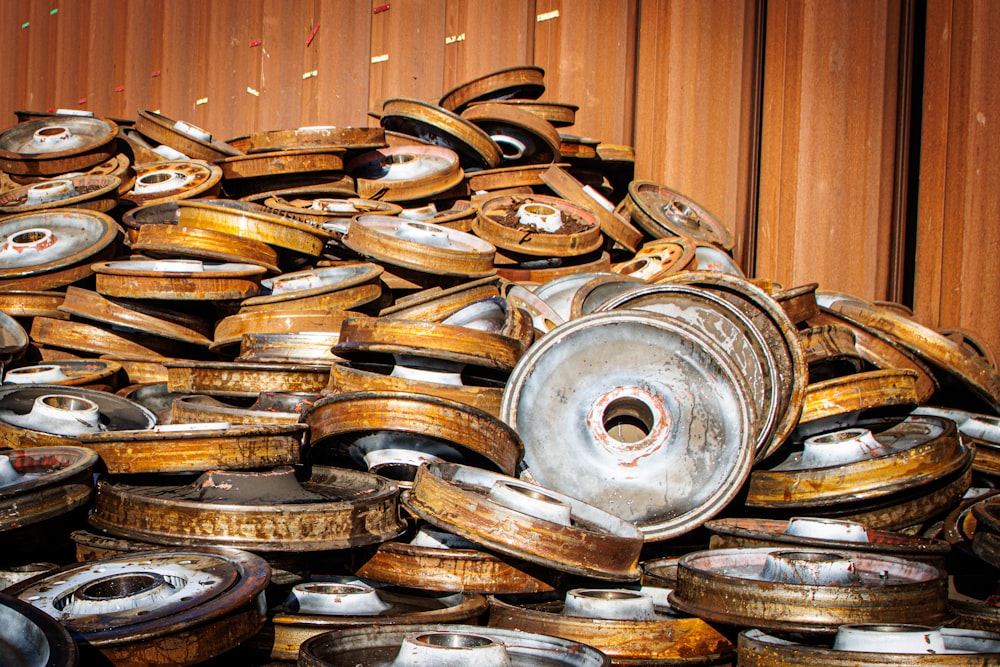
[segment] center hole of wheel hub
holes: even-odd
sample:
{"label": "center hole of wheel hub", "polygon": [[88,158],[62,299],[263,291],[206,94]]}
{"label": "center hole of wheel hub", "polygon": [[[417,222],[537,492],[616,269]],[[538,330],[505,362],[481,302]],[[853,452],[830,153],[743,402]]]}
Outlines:
{"label": "center hole of wheel hub", "polygon": [[31,250],[40,251],[52,246],[55,242],[55,237],[49,229],[41,228],[32,228],[15,233],[10,237],[5,245],[16,252],[21,252],[27,250]]}
{"label": "center hole of wheel hub", "polygon": [[145,193],[164,192],[179,188],[185,183],[186,179],[180,172],[171,170],[167,171],[160,171],[144,175],[137,179],[134,189],[136,193]]}
{"label": "center hole of wheel hub", "polygon": [[695,229],[699,227],[701,220],[699,215],[694,209],[680,201],[675,200],[671,200],[662,207],[662,211],[665,217],[676,224],[681,225],[690,229]]}
{"label": "center hole of wheel hub", "polygon": [[76,594],[80,598],[88,600],[102,600],[115,599],[133,596],[149,591],[164,584],[165,579],[157,573],[127,573],[100,579],[79,590]]}
{"label": "center hole of wheel hub", "polygon": [[597,442],[610,451],[621,452],[632,452],[650,447],[662,442],[668,433],[672,422],[662,400],[648,391],[639,386],[618,386],[598,397],[591,407],[586,420],[588,429]]}

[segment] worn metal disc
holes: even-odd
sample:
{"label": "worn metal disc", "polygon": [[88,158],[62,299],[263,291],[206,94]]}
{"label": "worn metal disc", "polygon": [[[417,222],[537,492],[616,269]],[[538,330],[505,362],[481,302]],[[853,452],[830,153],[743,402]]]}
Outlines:
{"label": "worn metal disc", "polygon": [[748,667],[777,667],[787,665],[822,665],[832,667],[852,667],[858,665],[869,667],[889,667],[899,665],[969,667],[1000,664],[1000,634],[950,627],[935,628],[918,625],[877,624],[846,626],[845,630],[854,633],[863,632],[865,651],[860,648],[839,648],[840,637],[849,636],[840,630],[832,645],[829,641],[814,643],[801,638],[790,638],[768,634],[756,629],[743,631],[739,637],[739,664]]}
{"label": "worn metal disc", "polygon": [[381,124],[386,130],[410,135],[456,152],[464,168],[493,168],[499,166],[503,158],[501,149],[488,133],[470,121],[442,107],[415,99],[391,98],[383,101]]}
{"label": "worn metal disc", "polygon": [[272,193],[263,203],[266,207],[280,214],[307,220],[322,225],[329,223],[330,227],[337,227],[342,224],[345,232],[349,218],[362,214],[398,215],[404,209],[398,204],[354,197],[332,196],[328,193],[317,192],[311,193],[287,193],[280,191]]}
{"label": "worn metal disc", "polygon": [[[471,171],[466,174],[466,181],[472,193],[480,194],[485,191],[491,191],[504,190],[526,186],[533,187],[545,186],[541,174],[553,165],[547,164],[528,164],[530,165],[508,166],[498,167],[494,169]],[[568,167],[564,162],[561,166]]]}
{"label": "worn metal disc", "polygon": [[439,101],[440,106],[452,111],[460,112],[466,107],[476,102],[484,101],[505,100],[513,98],[528,100],[535,100],[545,92],[544,79],[544,69],[534,66],[518,66],[498,70],[466,82],[445,93]]}
{"label": "worn metal disc", "polygon": [[457,152],[440,146],[419,145],[390,147],[362,154],[348,163],[347,171],[356,178],[357,192],[363,198],[394,202],[402,202],[428,199],[447,192],[462,183],[464,176]]}
{"label": "worn metal disc", "polygon": [[310,427],[312,456],[324,459],[335,458],[338,462],[364,468],[403,483],[413,479],[415,468],[426,461],[449,461],[491,468],[512,476],[523,455],[523,446],[517,434],[498,418],[467,405],[435,397],[405,393],[341,393],[320,399],[303,413],[301,420]]}
{"label": "worn metal disc", "polygon": [[47,176],[85,170],[106,161],[115,154],[117,146],[115,139],[119,127],[112,121],[105,118],[74,116],[54,116],[18,124],[0,133],[0,170],[10,174],[40,176]]}
{"label": "worn metal disc", "polygon": [[96,291],[105,296],[157,300],[206,301],[242,299],[256,295],[259,291],[261,278],[267,272],[264,267],[254,264],[222,263],[209,263],[198,260],[137,260],[93,263],[92,268],[96,275]]}
{"label": "worn metal disc", "polygon": [[411,490],[404,496],[403,501],[408,510],[427,522],[498,552],[561,571],[602,579],[618,581],[636,580],[639,576],[638,557],[643,534],[631,523],[577,499],[546,488],[468,466],[446,463],[429,463],[419,468]]}
{"label": "worn metal disc", "polygon": [[83,356],[96,356],[110,354],[137,357],[158,357],[183,355],[191,350],[182,343],[157,335],[149,335],[125,331],[113,332],[111,327],[105,327],[74,321],[41,317],[35,317],[32,322],[30,335],[33,342],[51,348],[88,353]]}
{"label": "worn metal disc", "polygon": [[203,130],[185,121],[177,121],[154,111],[140,109],[134,128],[143,135],[159,143],[170,147],[193,159],[212,161],[242,154],[241,152]]}
{"label": "worn metal disc", "polygon": [[670,236],[684,236],[714,244],[728,251],[732,250],[734,243],[734,237],[721,221],[697,203],[683,195],[663,185],[650,181],[635,180],[630,183],[628,196],[623,200],[622,205],[629,214],[631,221],[638,225],[655,238]]}
{"label": "worn metal disc", "polygon": [[270,608],[264,630],[244,645],[245,649],[257,656],[283,661],[293,661],[298,657],[300,645],[314,636],[331,631],[351,628],[404,627],[408,625],[435,623],[473,623],[486,611],[488,604],[484,597],[473,593],[442,594],[418,589],[402,590],[352,577],[335,577],[313,576],[293,587],[289,597]]}
{"label": "worn metal disc", "polygon": [[380,215],[361,215],[352,219],[342,242],[354,251],[382,262],[412,270],[443,275],[473,278],[484,277],[496,273],[493,264],[495,248],[489,243],[470,234],[433,224]]}
{"label": "worn metal disc", "polygon": [[800,329],[799,335],[802,342],[803,350],[809,370],[810,381],[814,383],[861,372],[868,367],[857,349],[855,336],[851,328],[835,325],[823,325]]}
{"label": "worn metal disc", "polygon": [[[371,629],[338,630],[319,635],[303,643],[299,655],[299,665],[305,667],[373,667],[390,664],[453,665],[480,665],[486,667],[509,665],[513,667],[554,667],[558,666],[605,667],[610,664],[609,658],[592,646],[544,635],[472,625],[449,625],[439,624],[396,627],[388,626]],[[402,653],[404,661],[393,662]]]}
{"label": "worn metal disc", "polygon": [[79,652],[75,643],[66,628],[49,615],[37,609],[30,604],[4,593],[0,593],[0,652],[6,665],[21,667],[76,667],[79,663]]}
{"label": "worn metal disc", "polygon": [[599,140],[583,136],[560,133],[561,144],[560,148],[561,158],[571,160],[575,163],[594,160],[598,159],[597,147],[600,143]]}
{"label": "worn metal disc", "polygon": [[751,474],[746,504],[751,507],[782,508],[803,508],[836,507],[840,504],[879,499],[953,477],[968,467],[972,459],[972,450],[960,439],[954,421],[929,416],[913,416],[900,420],[865,420],[850,428],[830,431],[807,439],[802,450],[792,453],[782,462],[769,469],[758,469]]}
{"label": "worn metal disc", "polygon": [[13,214],[57,208],[73,208],[106,212],[114,207],[118,201],[118,189],[122,180],[114,176],[76,176],[70,178],[54,180],[48,180],[14,189],[0,195],[0,213]]}
{"label": "worn metal disc", "polygon": [[[576,113],[580,107],[572,104],[528,99],[509,99],[505,98],[502,103],[530,112],[547,121],[557,128],[568,127],[576,124]],[[470,103],[465,109],[470,109],[478,105],[493,103],[488,100]]]}
{"label": "worn metal disc", "polygon": [[312,364],[334,364],[343,360],[332,353],[332,349],[339,339],[339,333],[311,332],[292,334],[243,334],[239,354],[234,361],[241,362],[275,363]]}
{"label": "worn metal disc", "polygon": [[667,589],[639,588],[593,588],[567,589],[556,594],[524,596],[495,596],[490,598],[489,626],[547,635],[588,644],[608,655],[615,664],[635,664],[664,666],[699,665],[730,663],[736,647],[723,635],[703,620],[672,609],[666,601]]}
{"label": "worn metal disc", "polygon": [[136,182],[132,189],[121,197],[136,206],[149,205],[198,197],[211,197],[217,195],[221,183],[222,171],[218,166],[197,160],[170,160],[136,166]]}
{"label": "worn metal disc", "polygon": [[518,362],[505,389],[502,417],[518,431],[525,445],[525,462],[534,481],[544,487],[570,494],[638,525],[647,540],[662,540],[688,532],[721,510],[735,496],[749,473],[755,440],[746,385],[733,361],[712,339],[684,322],[642,311],[624,310],[588,315],[555,328],[533,345]]}
{"label": "worn metal disc", "polygon": [[273,248],[262,242],[257,240],[211,230],[167,224],[142,224],[131,243],[131,247],[133,251],[155,259],[171,258],[204,260],[209,262],[248,263],[262,266],[272,273],[279,273],[277,252]]}
{"label": "worn metal disc", "polygon": [[370,150],[386,146],[384,129],[380,127],[361,127],[312,126],[293,129],[278,130],[252,133],[249,137],[247,154],[311,148],[340,148],[352,150]]}
{"label": "worn metal disc", "polygon": [[499,102],[478,104],[462,112],[461,117],[471,122],[486,132],[500,148],[502,156],[501,162],[507,165],[530,164],[552,164],[560,155],[560,140],[558,132],[552,124],[529,111]]}
{"label": "worn metal disc", "polygon": [[[379,281],[384,269],[374,263],[356,262],[286,273],[279,276],[261,280],[260,294],[244,299],[240,305],[240,312],[249,312],[257,306],[268,306],[267,310],[285,306],[299,310],[320,310],[330,308],[342,310],[362,305],[381,297],[382,290]],[[325,295],[330,298],[316,299]],[[360,287],[368,289],[352,289]]]}
{"label": "worn metal disc", "polygon": [[[78,267],[86,269],[84,275],[73,277],[72,281],[91,275],[88,264],[107,251],[114,251],[113,245],[120,231],[111,217],[99,212],[74,209],[25,213],[0,219],[0,289],[6,291],[26,288],[14,286],[13,279],[34,278],[44,281],[42,276]],[[52,285],[37,286],[32,289],[43,289],[65,285],[58,274],[51,277]]]}
{"label": "worn metal disc", "polygon": [[110,360],[94,359],[66,359],[64,360],[52,360],[43,364],[9,369],[3,376],[3,384],[41,384],[75,386],[92,386],[97,385],[114,389],[117,383],[114,376],[123,369],[119,363]]}
{"label": "worn metal disc", "polygon": [[447,289],[436,287],[398,298],[393,304],[379,311],[379,315],[384,317],[433,322],[442,320],[454,312],[471,303],[480,299],[499,296],[499,281],[494,275],[488,277],[472,280]]}
{"label": "worn metal disc", "polygon": [[315,332],[338,333],[344,320],[350,318],[364,317],[363,313],[347,310],[296,310],[274,310],[243,312],[223,318],[216,323],[213,342],[209,349],[221,353],[234,346],[239,347],[243,334],[292,334],[302,332]]}
{"label": "worn metal disc", "polygon": [[773,294],[774,299],[779,303],[794,323],[798,325],[821,314],[816,298],[817,283],[810,283],[796,287],[779,291]]}
{"label": "worn metal disc", "polygon": [[[596,217],[590,211],[564,199],[539,195],[526,197],[501,195],[484,201],[480,207],[473,225],[473,232],[501,249],[532,256],[576,257],[596,251],[604,244],[604,238]],[[542,211],[541,215],[554,218],[551,230],[524,222],[536,210]],[[525,211],[529,213],[526,219],[521,213]]]}
{"label": "worn metal disc", "polygon": [[916,374],[911,370],[890,369],[886,370],[864,371],[807,384],[799,425],[800,429],[808,429],[810,424],[862,411],[880,408],[914,406],[919,402],[915,386]]}
{"label": "worn metal disc", "polygon": [[86,664],[107,664],[119,666],[162,665],[193,665],[230,650],[254,634],[264,624],[264,590],[271,574],[270,568],[261,557],[230,549],[143,552],[66,566],[50,574],[14,586],[7,591],[60,621],[78,642]]}
{"label": "worn metal disc", "polygon": [[211,470],[189,484],[146,486],[100,481],[94,509],[89,518],[91,525],[113,535],[166,545],[189,546],[229,546],[263,552],[327,551],[380,543],[403,532],[397,508],[398,488],[392,482],[371,473],[315,465],[304,471],[301,483],[291,467],[260,473]]}
{"label": "worn metal disc", "polygon": [[749,549],[720,549],[690,553],[679,560],[677,585],[669,597],[671,605],[712,623],[793,632],[831,633],[844,624],[873,623],[889,624],[910,623],[937,625],[949,619],[946,572],[928,564],[886,556],[839,550],[753,548]]}
{"label": "worn metal disc", "polygon": [[250,155],[240,155],[214,161],[222,169],[224,181],[241,181],[246,179],[278,177],[282,176],[343,171],[345,150],[341,148],[316,147],[262,152]]}
{"label": "worn metal disc", "polygon": [[188,361],[175,359],[166,361],[168,390],[181,393],[199,393],[216,396],[241,397],[255,397],[262,391],[320,392],[327,385],[330,368],[329,364],[270,364],[247,362]]}
{"label": "worn metal disc", "polygon": [[307,256],[318,256],[322,251],[326,241],[332,236],[317,225],[276,214],[263,206],[244,202],[224,200],[179,201],[179,225],[212,230],[256,240],[281,249],[292,250]]}
{"label": "worn metal disc", "polygon": [[0,291],[0,310],[9,316],[15,318],[49,317],[59,319],[68,319],[68,315],[58,310],[58,306],[63,302],[64,296],[63,292],[38,290],[40,291]]}
{"label": "worn metal disc", "polygon": [[0,488],[0,533],[6,533],[9,539],[19,529],[40,524],[88,506],[93,496],[93,471],[98,462],[97,454],[89,448],[62,444],[4,451],[1,460],[0,473],[3,477],[3,484]]}
{"label": "worn metal disc", "polygon": [[216,423],[221,422],[233,424],[293,424],[299,421],[300,413],[281,410],[263,410],[256,406],[242,407],[228,403],[207,395],[171,393],[169,395],[174,397],[166,407],[169,415],[169,423],[178,424]]}

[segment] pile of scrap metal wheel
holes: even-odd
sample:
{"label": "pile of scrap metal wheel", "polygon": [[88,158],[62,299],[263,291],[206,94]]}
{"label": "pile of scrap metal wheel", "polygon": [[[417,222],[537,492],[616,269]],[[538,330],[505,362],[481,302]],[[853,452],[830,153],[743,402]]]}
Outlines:
{"label": "pile of scrap metal wheel", "polygon": [[635,179],[632,149],[559,132],[574,123],[575,106],[537,101],[545,87],[540,68],[505,69],[446,92],[437,104],[398,98],[384,101],[376,127],[314,127],[262,132],[225,142],[188,123],[143,110],[134,121],[65,114],[29,114],[0,134],[0,527],[7,545],[0,557],[0,649],[18,665],[607,665],[1000,665],[1000,419],[1000,375],[991,352],[969,334],[939,333],[919,323],[906,308],[821,289],[747,278],[733,257],[734,235],[703,206],[662,184]]}

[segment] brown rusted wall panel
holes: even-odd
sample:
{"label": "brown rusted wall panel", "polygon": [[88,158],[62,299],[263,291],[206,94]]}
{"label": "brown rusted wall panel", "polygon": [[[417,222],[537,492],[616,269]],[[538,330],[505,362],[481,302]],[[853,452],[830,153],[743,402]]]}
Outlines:
{"label": "brown rusted wall panel", "polygon": [[973,333],[994,350],[1000,349],[1000,327],[997,322],[995,305],[1000,297],[1000,270],[995,259],[1000,248],[1000,173],[994,157],[1000,153],[1000,133],[995,126],[1000,116],[1000,92],[996,85],[996,53],[1000,46],[1000,13],[995,2],[932,0],[928,4],[926,47],[927,52],[923,110],[914,311],[928,326],[964,329]]}

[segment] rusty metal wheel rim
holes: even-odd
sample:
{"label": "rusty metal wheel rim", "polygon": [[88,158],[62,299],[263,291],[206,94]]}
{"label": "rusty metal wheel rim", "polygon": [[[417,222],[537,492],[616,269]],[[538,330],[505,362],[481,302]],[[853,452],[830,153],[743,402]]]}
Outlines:
{"label": "rusty metal wheel rim", "polygon": [[[513,371],[505,389],[501,416],[518,431],[525,445],[525,463],[535,481],[545,487],[569,493],[637,524],[647,540],[661,540],[688,532],[721,510],[736,494],[749,473],[755,438],[748,409],[745,383],[727,355],[704,334],[685,323],[651,313],[630,310],[591,314],[559,326],[528,349]],[[701,446],[690,440],[681,446],[680,434],[700,432],[705,437],[712,431],[713,462],[699,461]],[[549,405],[544,419],[533,419],[533,405]],[[552,457],[545,449],[556,444],[569,456]],[[618,360],[613,368],[607,362],[611,358]]]}
{"label": "rusty metal wheel rim", "polygon": [[332,348],[339,339],[339,333],[317,332],[304,332],[295,334],[243,334],[239,354],[234,361],[239,362],[323,364],[333,365],[343,360],[332,353]]}
{"label": "rusty metal wheel rim", "polygon": [[278,310],[274,311],[239,313],[220,319],[216,324],[213,343],[209,347],[213,352],[222,352],[234,345],[238,346],[244,333],[264,333],[279,334],[312,331],[338,333],[343,321],[348,318],[363,317],[362,313],[346,310],[336,311],[314,310]]}
{"label": "rusty metal wheel rim", "polygon": [[294,129],[251,133],[247,153],[252,154],[264,152],[311,148],[330,147],[354,150],[369,150],[386,146],[384,129],[380,127],[361,127],[311,126]]}
{"label": "rusty metal wheel rim", "polygon": [[14,189],[0,195],[0,213],[13,214],[57,208],[75,208],[105,212],[116,206],[118,199],[118,189],[122,181],[117,176],[77,176],[69,178],[48,180]]}
{"label": "rusty metal wheel rim", "polygon": [[674,607],[714,623],[792,632],[831,633],[840,625],[856,623],[940,623],[948,619],[946,572],[927,564],[892,557],[839,550],[754,548],[750,549],[720,549],[690,553],[679,560],[677,585],[668,598]]}
{"label": "rusty metal wheel rim", "polygon": [[122,197],[136,206],[149,205],[210,195],[218,191],[222,175],[221,169],[215,165],[194,160],[159,161],[136,167],[136,182],[132,190]]}
{"label": "rusty metal wheel rim", "polygon": [[318,225],[274,214],[263,206],[244,202],[223,200],[178,201],[179,213],[178,224],[251,238],[282,249],[291,250],[310,256],[318,256],[322,251],[326,241],[331,236]]}
{"label": "rusty metal wheel rim", "polygon": [[175,359],[164,362],[167,373],[168,390],[182,393],[202,393],[207,395],[238,398],[255,397],[262,391],[301,391],[315,393],[321,392],[328,382],[330,365],[326,364],[268,364],[252,362],[211,362],[187,361]]}
{"label": "rusty metal wheel rim", "polygon": [[5,649],[5,658],[22,667],[77,667],[79,658],[78,649],[72,637],[65,627],[50,616],[31,605],[4,592],[0,597],[0,643]]}
{"label": "rusty metal wheel rim", "polygon": [[[534,114],[547,121],[557,128],[569,127],[576,123],[576,112],[580,109],[577,105],[529,99],[503,99],[504,104],[511,105]],[[473,108],[478,105],[492,103],[492,99],[469,103],[463,111]]]}
{"label": "rusty metal wheel rim", "polygon": [[477,101],[516,99],[534,100],[541,96],[545,89],[544,82],[544,69],[536,66],[517,66],[498,70],[465,82],[446,92],[439,101],[440,106],[452,111],[460,112],[466,107]]}
{"label": "rusty metal wheel rim", "polygon": [[658,243],[654,245],[647,243],[640,248],[632,259],[612,265],[612,271],[639,278],[648,282],[656,282],[665,276],[687,270],[691,270],[696,260],[695,253],[696,247],[690,240],[683,237],[677,237],[663,243]]}
{"label": "rusty metal wheel rim", "polygon": [[396,299],[393,305],[379,310],[379,316],[393,318],[426,321],[440,321],[455,311],[473,301],[499,295],[498,279],[494,276],[488,276],[445,289],[435,287]]}
{"label": "rusty metal wheel rim", "polygon": [[274,304],[286,301],[294,301],[369,284],[377,284],[384,268],[375,264],[359,262],[293,272],[284,273],[276,277],[263,279],[261,283],[261,293],[243,300],[240,307]]}
{"label": "rusty metal wheel rim", "polygon": [[210,230],[167,224],[154,223],[141,225],[131,244],[133,251],[155,258],[184,258],[197,259],[212,262],[247,263],[261,265],[271,273],[279,273],[277,252],[272,248],[263,242]]}
{"label": "rusty metal wheel rim", "polygon": [[93,470],[98,463],[97,453],[84,447],[52,443],[54,445],[4,451],[3,468],[4,485],[0,490],[0,533],[41,524],[90,505],[93,494]]}
{"label": "rusty metal wheel rim", "polygon": [[[99,482],[94,510],[89,519],[91,525],[112,535],[170,546],[227,546],[261,552],[325,551],[376,544],[399,535],[403,528],[398,515],[398,488],[390,481],[370,473],[315,465],[309,469],[309,479],[300,485],[307,497],[290,502],[282,502],[266,495],[255,503],[241,500],[225,501],[229,486],[216,487],[222,501],[207,502],[200,500],[200,493],[213,491],[211,484],[216,477],[253,479],[261,473],[240,473],[215,470],[205,473],[195,484],[179,486],[141,486],[103,481]],[[289,475],[284,469],[275,469],[266,475]],[[357,516],[365,516],[365,521],[355,521]],[[283,492],[273,492],[280,498]]]}
{"label": "rusty metal wheel rim", "polygon": [[118,227],[108,215],[94,211],[67,209],[52,211],[25,213],[0,219],[0,234],[5,239],[0,251],[0,260],[3,266],[0,270],[0,279],[5,280],[36,276],[80,265],[111,248],[118,235]]}
{"label": "rusty metal wheel rim", "polygon": [[262,152],[251,155],[240,155],[214,161],[222,169],[223,179],[228,182],[256,178],[265,178],[301,174],[320,174],[326,172],[342,172],[344,167],[344,158],[345,150],[341,148],[305,148],[301,149]]}
{"label": "rusty metal wheel rim", "polygon": [[866,365],[856,346],[856,337],[850,328],[837,325],[823,325],[800,329],[799,335],[801,340],[811,382],[815,383],[837,377],[852,375],[866,369]]}
{"label": "rusty metal wheel rim", "polygon": [[44,364],[9,369],[3,377],[4,384],[47,384],[76,386],[81,385],[92,385],[101,382],[114,383],[114,375],[122,370],[121,364],[112,360],[90,359],[49,360]]}
{"label": "rusty metal wheel rim", "polygon": [[[473,225],[473,232],[500,248],[532,256],[574,257],[585,255],[601,248],[604,238],[597,220],[593,213],[566,200],[542,195],[526,197],[500,195],[482,202]],[[532,231],[519,230],[501,223],[498,218],[508,215],[514,209],[533,205],[538,206],[571,216],[584,228],[579,231],[567,233],[546,231],[539,229]]]}
{"label": "rusty metal wheel rim", "polygon": [[176,300],[180,301],[242,299],[256,295],[259,290],[261,277],[267,272],[264,267],[254,264],[222,263],[208,263],[197,260],[169,260],[140,260],[99,262],[90,266],[96,275],[96,291],[105,296],[159,300]]}
{"label": "rusty metal wheel rim", "polygon": [[58,306],[63,302],[64,297],[61,292],[39,290],[37,291],[0,291],[0,310],[13,318],[23,318],[46,317],[60,319],[69,319],[68,315],[58,310]]}
{"label": "rusty metal wheel rim", "polygon": [[194,159],[211,161],[242,154],[224,142],[214,138],[203,130],[184,121],[177,121],[157,112],[148,110],[139,110],[134,130],[159,143],[167,145]]}
{"label": "rusty metal wheel rim", "polygon": [[625,201],[633,221],[643,227],[645,231],[655,237],[672,236],[685,236],[717,245],[727,251],[731,251],[734,244],[733,235],[717,218],[691,199],[667,187],[651,181],[636,180],[629,183],[629,195]]}
{"label": "rusty metal wheel rim", "polygon": [[110,119],[91,117],[53,116],[19,124],[0,133],[0,169],[11,174],[38,175],[52,175],[88,169],[109,159],[115,153],[115,140],[119,127]]}
{"label": "rusty metal wheel rim", "polygon": [[279,214],[290,215],[310,220],[321,225],[328,222],[336,222],[356,215],[374,213],[385,215],[398,215],[404,209],[398,204],[354,197],[328,196],[324,193],[308,193],[316,196],[304,196],[301,192],[297,198],[291,194],[286,195],[292,198],[287,200],[285,192],[279,191],[271,194],[262,204]]}
{"label": "rusty metal wheel rim", "polygon": [[807,385],[798,428],[809,428],[810,424],[867,410],[881,408],[915,406],[918,402],[915,384],[917,374],[910,370],[889,369],[885,370],[866,371],[820,381]]}
{"label": "rusty metal wheel rim", "polygon": [[[632,524],[602,510],[560,493],[483,470],[457,464],[432,463],[419,467],[412,489],[403,498],[404,505],[418,517],[436,526],[504,554],[561,571],[610,580],[634,580],[639,577],[638,556],[643,534]],[[495,486],[504,492],[504,496],[524,500],[528,508],[512,509],[506,500],[498,501],[491,498],[490,492]],[[566,515],[567,521],[535,515],[535,508],[547,510]]]}
{"label": "rusty metal wheel rim", "polygon": [[20,324],[13,317],[0,310],[0,379],[3,379],[4,371],[4,365],[23,356],[29,344],[28,334]]}
{"label": "rusty metal wheel rim", "polygon": [[456,152],[464,166],[470,168],[495,168],[502,162],[502,151],[489,134],[468,120],[442,107],[413,99],[391,98],[383,101],[381,124],[388,131],[395,131],[410,135]]}
{"label": "rusty metal wheel rim", "polygon": [[458,154],[448,148],[432,145],[390,147],[362,154],[349,162],[346,168],[349,173],[356,178],[357,194],[364,198],[393,202],[401,202],[428,199],[446,192],[463,182],[464,176]]}
{"label": "rusty metal wheel rim", "polygon": [[510,165],[527,164],[552,164],[560,155],[560,140],[558,132],[549,122],[530,112],[502,103],[484,103],[463,111],[461,117],[471,122],[486,132],[501,149],[501,163]]}

